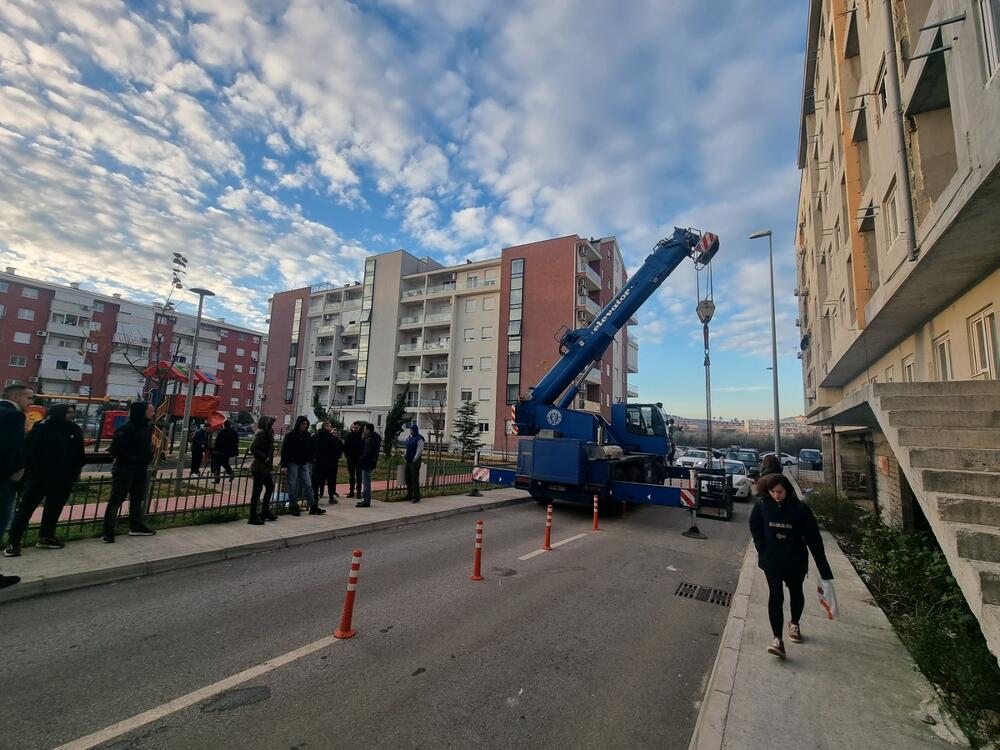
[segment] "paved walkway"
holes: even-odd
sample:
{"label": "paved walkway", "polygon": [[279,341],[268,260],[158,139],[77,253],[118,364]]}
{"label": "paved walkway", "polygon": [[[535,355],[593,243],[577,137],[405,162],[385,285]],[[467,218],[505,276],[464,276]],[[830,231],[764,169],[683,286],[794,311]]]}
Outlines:
{"label": "paved walkway", "polygon": [[[337,506],[322,505],[328,512],[321,516],[309,516],[305,510],[299,518],[281,514],[278,521],[252,527],[244,521],[164,529],[152,537],[130,537],[123,532],[115,544],[109,545],[95,539],[70,542],[63,550],[41,550],[26,546],[20,558],[0,558],[0,569],[6,574],[20,575],[23,582],[0,591],[0,602],[87,586],[247,555],[255,552],[293,546],[512,504],[531,499],[524,491],[502,488],[484,492],[481,497],[458,495],[426,498],[420,503],[375,501],[368,509],[354,508],[354,501],[343,499]],[[473,531],[470,520],[470,550]]]}
{"label": "paved walkway", "polygon": [[748,548],[727,624],[689,750],[708,750],[779,747],[800,748],[876,748],[880,750],[949,748],[968,743],[939,705],[932,687],[920,674],[886,618],[833,538],[824,533],[827,554],[834,572],[840,620],[827,620],[818,603],[815,571],[806,579],[806,608],[801,624],[806,641],[798,646],[785,639],[787,658],[783,662],[765,651],[772,637],[767,614],[767,585],[752,545]]}

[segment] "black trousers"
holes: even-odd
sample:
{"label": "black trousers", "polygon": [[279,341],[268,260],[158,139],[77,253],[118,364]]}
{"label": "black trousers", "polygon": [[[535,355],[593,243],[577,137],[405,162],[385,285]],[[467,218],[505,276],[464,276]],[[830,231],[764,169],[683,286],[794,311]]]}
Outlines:
{"label": "black trousers", "polygon": [[413,461],[406,461],[404,473],[407,490],[407,500],[420,499],[420,470],[422,459],[419,458]]}
{"label": "black trousers", "polygon": [[798,624],[803,611],[805,600],[804,601],[803,584],[806,573],[793,572],[779,574],[765,573],[769,589],[768,608],[768,614],[774,637],[782,639],[783,623],[784,586],[788,587],[789,593],[791,615],[790,622]]}
{"label": "black trousers", "polygon": [[336,463],[332,464],[315,463],[313,468],[312,479],[314,498],[318,501],[326,488],[328,492],[328,497],[332,499],[337,495],[336,487],[337,475],[339,468],[339,459]]}
{"label": "black trousers", "polygon": [[203,460],[204,450],[203,448],[193,448],[191,455],[191,473],[198,473],[200,469]]}
{"label": "black trousers", "polygon": [[[251,518],[265,517],[271,513],[271,508],[270,503],[274,489],[274,481],[271,473],[262,473],[264,474],[252,473],[252,490],[250,506],[250,510]],[[263,488],[264,494],[261,504],[261,492]]]}
{"label": "black trousers", "polygon": [[105,536],[113,536],[120,507],[127,496],[129,500],[129,530],[137,530],[144,525],[144,519],[148,478],[148,467],[123,464],[115,464],[112,469],[112,479],[111,494],[105,511],[103,527]]}
{"label": "black trousers", "polygon": [[72,490],[73,482],[53,480],[47,481],[29,480],[26,485],[10,527],[8,542],[15,546],[19,545],[36,509],[44,500],[44,507],[39,534],[39,538],[53,537],[59,518]]}
{"label": "black trousers", "polygon": [[230,457],[217,454],[213,454],[212,459],[212,473],[214,478],[218,481],[220,474],[220,468],[225,470],[226,474],[232,478],[234,475],[234,471],[230,464]]}
{"label": "black trousers", "polygon": [[357,495],[361,495],[361,470],[358,459],[349,457],[347,459],[347,465],[349,481],[349,492]]}

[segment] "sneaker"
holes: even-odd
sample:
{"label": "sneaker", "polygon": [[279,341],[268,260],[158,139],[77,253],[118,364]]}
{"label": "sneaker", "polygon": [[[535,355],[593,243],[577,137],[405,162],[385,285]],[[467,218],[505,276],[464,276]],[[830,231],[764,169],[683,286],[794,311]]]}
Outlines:
{"label": "sneaker", "polygon": [[785,649],[782,640],[779,638],[774,638],[768,648],[768,652],[780,658],[785,658]]}
{"label": "sneaker", "polygon": [[322,515],[326,513],[326,510],[316,505],[309,507],[309,515]]}
{"label": "sneaker", "polygon": [[190,474],[190,478],[196,479],[200,478],[200,473],[197,472],[193,472]]}
{"label": "sneaker", "polygon": [[35,547],[41,549],[62,549],[66,545],[56,538],[52,537],[47,537],[45,538],[41,538],[36,542]]}
{"label": "sneaker", "polygon": [[792,642],[797,643],[802,643],[803,639],[801,633],[800,626],[795,623],[789,623],[789,638]]}
{"label": "sneaker", "polygon": [[340,496],[340,494],[338,492],[334,492],[333,495],[334,498],[339,498]]}
{"label": "sneaker", "polygon": [[362,508],[364,508],[371,507],[371,503],[372,502],[363,500],[355,504],[355,507]]}
{"label": "sneaker", "polygon": [[264,525],[266,521],[262,518],[251,518],[248,520],[248,524],[253,525]]}
{"label": "sneaker", "polygon": [[156,531],[151,529],[144,525],[141,525],[134,529],[130,529],[129,536],[151,536],[156,534]]}
{"label": "sneaker", "polygon": [[348,493],[346,497],[350,499],[355,497],[355,493],[352,491]]}
{"label": "sneaker", "polygon": [[16,557],[21,555],[21,549],[20,545],[8,544],[4,550],[4,557]]}
{"label": "sneaker", "polygon": [[335,498],[331,498],[327,501],[329,505],[333,505],[338,504],[339,501]]}
{"label": "sneaker", "polygon": [[20,582],[21,578],[18,576],[10,576],[0,575],[0,589],[8,587],[16,584]]}
{"label": "sneaker", "polygon": [[273,514],[273,513],[268,512],[264,517],[265,521],[274,521],[278,520],[278,516]]}
{"label": "sneaker", "polygon": [[421,502],[421,498],[418,497],[411,500],[412,503],[417,503]]}
{"label": "sneaker", "polygon": [[107,543],[115,543],[116,540],[114,535],[103,535],[102,538],[102,542]]}
{"label": "sneaker", "polygon": [[289,504],[289,514],[293,516],[297,516],[301,515],[301,511],[296,503]]}

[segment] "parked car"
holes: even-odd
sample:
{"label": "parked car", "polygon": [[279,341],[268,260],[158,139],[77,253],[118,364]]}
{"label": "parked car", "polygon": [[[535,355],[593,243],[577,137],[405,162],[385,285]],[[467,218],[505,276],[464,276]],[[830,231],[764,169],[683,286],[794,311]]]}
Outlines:
{"label": "parked car", "polygon": [[[780,461],[782,466],[794,466],[798,464],[798,459],[789,454],[782,452],[781,454]],[[775,454],[771,451],[760,455],[760,460],[763,461],[765,457]]]}
{"label": "parked car", "polygon": [[678,459],[674,459],[677,466],[691,468],[705,468],[708,463],[708,459],[709,455],[707,450],[695,449],[687,449],[685,454]]}
{"label": "parked car", "polygon": [[741,462],[746,468],[747,474],[750,478],[755,479],[759,476],[759,466],[760,460],[755,450],[743,448],[731,448],[726,453],[725,459]]}
{"label": "parked car", "polygon": [[803,449],[799,451],[798,464],[801,469],[814,470],[821,470],[823,467],[823,455],[819,450],[813,449]]}
{"label": "parked car", "polygon": [[236,431],[240,437],[252,437],[254,433],[253,429],[249,426],[245,425],[236,425]]}
{"label": "parked car", "polygon": [[753,482],[746,466],[742,461],[736,460],[724,460],[724,466],[726,473],[732,477],[734,493],[736,498],[745,499],[750,497],[752,492]]}

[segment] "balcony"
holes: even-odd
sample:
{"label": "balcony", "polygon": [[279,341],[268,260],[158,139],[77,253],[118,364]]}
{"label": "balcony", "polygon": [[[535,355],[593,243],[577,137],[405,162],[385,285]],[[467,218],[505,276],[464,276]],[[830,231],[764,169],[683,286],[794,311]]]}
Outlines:
{"label": "balcony", "polygon": [[628,383],[627,388],[626,394],[628,398],[638,398],[639,394],[637,387],[633,383]]}
{"label": "balcony", "polygon": [[402,290],[401,296],[402,300],[410,300],[424,296],[424,288],[415,288],[415,289]]}
{"label": "balcony", "polygon": [[638,339],[635,335],[631,334],[627,334],[627,339],[628,345],[634,348],[638,349],[639,345]]}
{"label": "balcony", "polygon": [[329,358],[333,356],[333,349],[323,349],[315,352],[315,359],[322,359]]}
{"label": "balcony", "polygon": [[457,284],[454,282],[449,282],[428,287],[427,292],[428,295],[445,294],[453,294],[457,289]]}
{"label": "balcony", "polygon": [[338,361],[343,361],[358,360],[358,348],[348,348],[342,350],[338,356]]}
{"label": "balcony", "polygon": [[399,346],[398,353],[401,356],[419,356],[423,350],[423,345],[420,343],[412,343],[410,344],[402,344]]}
{"label": "balcony", "polygon": [[577,274],[579,278],[593,290],[600,290],[602,286],[602,281],[600,275],[586,263],[578,259],[577,268]]}
{"label": "balcony", "polygon": [[334,381],[336,386],[341,387],[354,387],[356,384],[356,377],[346,377],[342,375],[337,375],[338,379]]}
{"label": "balcony", "polygon": [[577,307],[586,310],[594,318],[601,310],[601,306],[595,301],[586,296],[578,295],[577,298]]}
{"label": "balcony", "polygon": [[421,373],[418,371],[400,371],[396,373],[396,383],[405,383],[416,382],[421,379]]}
{"label": "balcony", "polygon": [[331,337],[337,335],[339,332],[339,326],[335,324],[331,325],[319,326],[316,330],[317,335],[320,337]]}
{"label": "balcony", "polygon": [[600,260],[601,258],[599,251],[588,242],[584,240],[577,244],[577,252],[578,258],[580,258],[587,262]]}
{"label": "balcony", "polygon": [[601,402],[588,400],[582,397],[578,397],[576,400],[575,405],[576,410],[597,413],[601,411]]}
{"label": "balcony", "polygon": [[362,299],[359,295],[359,297],[350,298],[345,300],[343,304],[343,309],[347,310],[360,308],[362,304]]}
{"label": "balcony", "polygon": [[406,399],[404,402],[406,408],[410,410],[430,409],[438,405],[437,399]]}
{"label": "balcony", "polygon": [[352,325],[345,325],[341,333],[343,337],[346,337],[360,334],[360,324],[354,324]]}
{"label": "balcony", "polygon": [[599,369],[594,368],[590,370],[584,379],[584,382],[591,384],[600,385],[602,381],[602,375]]}
{"label": "balcony", "polygon": [[431,342],[426,342],[423,347],[424,351],[446,351],[450,349],[450,339]]}
{"label": "balcony", "polygon": [[416,315],[406,316],[400,319],[399,327],[403,329],[409,328],[420,327],[424,319],[424,315]]}
{"label": "balcony", "polygon": [[452,310],[447,310],[449,311],[430,314],[425,316],[424,319],[426,325],[431,326],[449,324],[452,318]]}
{"label": "balcony", "polygon": [[44,381],[67,382],[79,383],[82,379],[83,373],[80,369],[60,369],[45,367],[39,369],[38,375],[39,379]]}
{"label": "balcony", "polygon": [[[63,323],[58,323],[50,321],[46,326],[42,325],[47,331],[49,335],[58,334],[58,335],[71,336],[83,338],[88,335],[88,329],[84,327],[78,326],[67,325]],[[29,322],[25,321],[25,325],[33,325],[39,321]]]}
{"label": "balcony", "polygon": [[424,371],[422,380],[428,382],[437,382],[446,381],[448,377],[448,371],[445,367],[444,369],[440,368]]}

